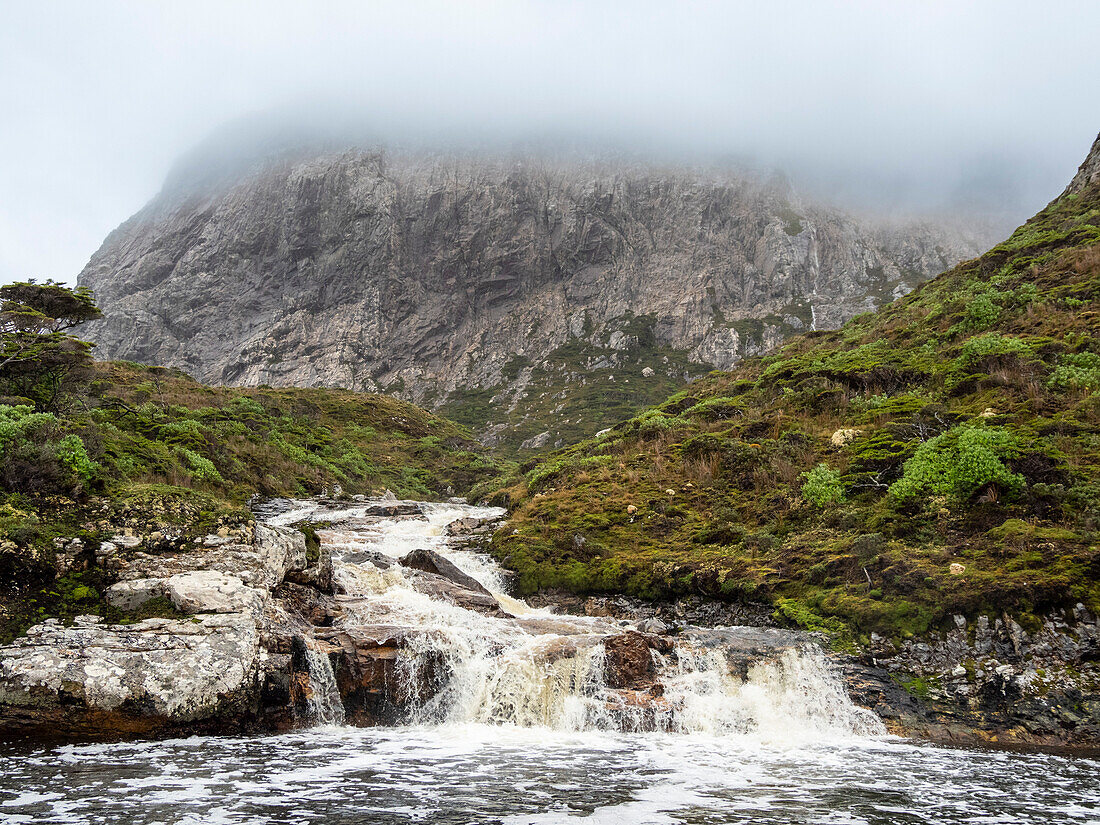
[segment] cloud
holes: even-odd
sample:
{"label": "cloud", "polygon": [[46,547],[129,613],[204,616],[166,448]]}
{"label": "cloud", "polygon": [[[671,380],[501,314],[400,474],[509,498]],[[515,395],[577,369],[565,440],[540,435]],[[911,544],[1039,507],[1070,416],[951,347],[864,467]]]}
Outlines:
{"label": "cloud", "polygon": [[853,203],[916,210],[957,206],[1024,219],[1061,190],[1100,127],[1100,55],[1092,42],[1100,20],[1100,5],[1084,3],[978,2],[595,2],[249,2],[101,2],[6,3],[0,13],[0,281],[32,276],[72,279],[106,234],[155,193],[175,160],[223,123],[273,110],[297,112],[302,121],[334,112],[440,141],[456,134],[532,139],[558,135],[623,144],[643,153],[746,157],[785,168],[805,189]]}

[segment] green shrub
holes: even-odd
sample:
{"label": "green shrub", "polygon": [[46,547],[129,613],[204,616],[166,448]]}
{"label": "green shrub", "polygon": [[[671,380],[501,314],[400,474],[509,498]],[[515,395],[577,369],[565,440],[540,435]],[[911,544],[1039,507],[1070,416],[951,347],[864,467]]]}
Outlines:
{"label": "green shrub", "polygon": [[100,465],[91,459],[87,452],[83,442],[76,434],[68,434],[57,445],[56,454],[59,461],[86,484],[92,480]]}
{"label": "green shrub", "polygon": [[966,307],[965,324],[968,329],[980,332],[991,328],[998,320],[1000,311],[988,294],[980,294],[971,299]]}
{"label": "green shrub", "polygon": [[993,484],[1011,494],[1021,491],[1025,483],[1023,477],[1009,470],[1003,461],[1019,456],[1017,437],[1003,428],[966,424],[957,426],[923,443],[904,465],[902,478],[890,486],[889,493],[895,500],[904,501],[927,495],[944,495],[958,502],[964,502],[985,486]]}
{"label": "green shrub", "polygon": [[804,482],[802,488],[802,496],[816,506],[822,508],[829,504],[844,501],[844,489],[839,474],[825,463],[821,462],[809,471],[802,473],[800,477]]}
{"label": "green shrub", "polygon": [[185,459],[191,472],[192,477],[197,480],[208,481],[216,483],[223,483],[223,478],[211,460],[189,449],[181,448],[180,453]]}
{"label": "green shrub", "polygon": [[1018,337],[1001,335],[997,333],[989,333],[984,335],[976,336],[966,341],[961,350],[959,357],[956,361],[956,365],[962,368],[971,369],[987,358],[1017,356],[1028,356],[1032,354],[1032,349],[1027,343]]}
{"label": "green shrub", "polygon": [[1062,390],[1071,389],[1079,389],[1087,391],[1093,391],[1100,390],[1100,354],[1089,352],[1064,355],[1053,372],[1048,382],[1049,387]]}
{"label": "green shrub", "polygon": [[0,405],[0,448],[11,442],[29,438],[48,427],[55,426],[59,423],[57,417],[50,413],[36,413],[32,407],[23,405],[16,406]]}

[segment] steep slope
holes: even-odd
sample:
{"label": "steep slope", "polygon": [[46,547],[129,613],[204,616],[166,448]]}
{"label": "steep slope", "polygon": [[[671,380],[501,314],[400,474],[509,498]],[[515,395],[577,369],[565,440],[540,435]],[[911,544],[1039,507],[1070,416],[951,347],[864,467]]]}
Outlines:
{"label": "steep slope", "polygon": [[356,150],[337,153],[279,155],[232,177],[205,177],[207,166],[181,167],[154,201],[112,233],[79,278],[94,291],[106,318],[84,333],[99,344],[97,355],[179,367],[208,383],[331,386],[387,392],[436,408],[481,431],[488,444],[541,446],[589,435],[715,367],[729,368],[746,355],[763,352],[794,331],[831,327],[912,289],[917,283],[980,249],[966,234],[932,225],[875,223],[799,202],[784,183],[705,171]]}
{"label": "steep slope", "polygon": [[[527,472],[493,496],[511,507],[510,523],[493,538],[496,558],[518,571],[524,592],[562,588],[582,594],[608,592],[655,598],[706,596],[734,602],[741,613],[829,634],[837,647],[860,654],[862,663],[885,668],[912,695],[920,720],[898,715],[894,729],[958,740],[1097,746],[1100,741],[1100,137],[1078,175],[1058,199],[981,258],[963,263],[882,310],[853,319],[839,331],[798,336],[773,357],[751,360],[732,373],[713,375],[602,435],[521,468]],[[859,701],[884,708],[884,695],[871,688]],[[598,598],[584,609],[608,609]]]}
{"label": "steep slope", "polygon": [[927,631],[952,614],[1008,613],[1031,622],[1049,609],[1079,604],[1100,612],[1100,187],[1100,140],[1064,194],[983,257],[961,264],[880,311],[855,318],[840,330],[797,336],[777,356],[751,360],[732,373],[713,375],[608,432],[525,467],[526,475],[496,495],[511,502],[512,524],[497,539],[497,554],[521,573],[524,590],[563,587],[579,591],[622,591],[647,596],[694,593],[770,604],[799,624],[831,628],[864,643],[872,632],[901,637]]}

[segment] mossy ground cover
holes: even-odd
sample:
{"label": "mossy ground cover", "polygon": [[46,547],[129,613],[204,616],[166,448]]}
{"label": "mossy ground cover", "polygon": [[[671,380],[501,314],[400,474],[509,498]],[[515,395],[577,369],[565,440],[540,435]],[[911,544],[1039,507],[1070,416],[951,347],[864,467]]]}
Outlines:
{"label": "mossy ground cover", "polygon": [[491,496],[512,508],[511,524],[493,539],[496,557],[519,572],[524,591],[561,586],[578,592],[614,591],[655,598],[691,593],[771,604],[780,619],[857,643],[874,631],[897,638],[919,634],[961,615],[1010,613],[1033,626],[1038,613],[1078,602],[1100,609],[1100,194],[1095,187],[1057,200],[985,256],[961,264],[878,312],[858,317],[839,330],[794,338],[775,356],[749,361],[733,373],[713,374],[600,436],[526,463]]}

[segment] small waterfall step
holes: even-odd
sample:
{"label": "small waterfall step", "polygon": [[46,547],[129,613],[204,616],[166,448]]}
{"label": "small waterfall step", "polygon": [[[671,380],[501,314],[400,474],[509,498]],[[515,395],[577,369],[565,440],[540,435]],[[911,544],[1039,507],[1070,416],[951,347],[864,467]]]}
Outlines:
{"label": "small waterfall step", "polygon": [[345,709],[338,688],[334,671],[328,654],[307,644],[303,653],[307,665],[310,684],[310,691],[307,699],[310,721],[318,725],[342,725],[345,720]]}

